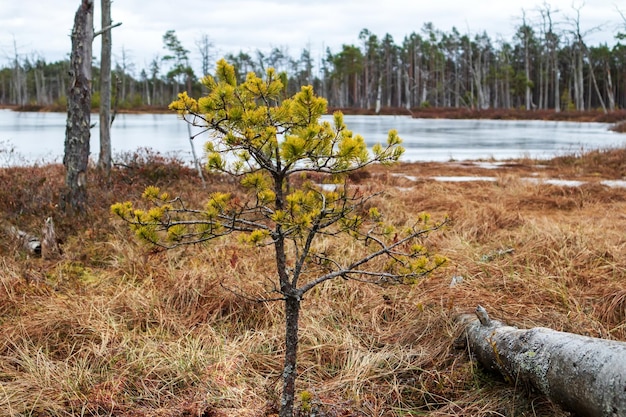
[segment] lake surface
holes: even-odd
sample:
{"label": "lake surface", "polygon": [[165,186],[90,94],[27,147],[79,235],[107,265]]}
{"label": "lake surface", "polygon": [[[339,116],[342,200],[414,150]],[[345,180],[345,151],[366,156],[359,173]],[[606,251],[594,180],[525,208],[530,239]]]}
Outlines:
{"label": "lake surface", "polygon": [[[415,119],[407,116],[345,116],[345,122],[348,128],[364,137],[368,145],[385,141],[389,129],[397,129],[406,149],[403,161],[437,161],[490,159],[501,160],[523,157],[546,159],[554,156],[592,150],[626,146],[626,135],[609,131],[610,124],[566,122],[479,120]],[[63,157],[66,113],[35,113],[0,110],[0,164],[9,164],[18,159],[23,163],[61,162]],[[165,154],[177,154],[185,160],[191,161],[191,155],[187,125],[175,115],[161,114],[118,114],[111,130],[113,154],[132,151],[142,147],[148,147]],[[99,149],[99,131],[97,126],[92,129],[91,148],[92,157],[96,160]],[[194,139],[196,151],[200,154],[208,136],[202,135]],[[8,158],[7,149],[14,149],[14,156]],[[92,115],[92,123],[98,122],[98,115]]]}

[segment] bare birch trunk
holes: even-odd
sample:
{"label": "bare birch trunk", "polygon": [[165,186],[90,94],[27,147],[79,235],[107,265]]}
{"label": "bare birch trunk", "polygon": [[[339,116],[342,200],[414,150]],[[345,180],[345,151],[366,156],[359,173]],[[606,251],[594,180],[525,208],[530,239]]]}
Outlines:
{"label": "bare birch trunk", "polygon": [[578,416],[609,417],[626,416],[626,343],[583,336],[539,327],[525,330],[505,325],[495,320],[490,320],[485,310],[479,306],[476,312],[478,319],[467,315],[460,319],[466,323],[465,333],[470,351],[485,369],[501,373],[507,381],[517,384],[526,384],[534,388],[565,409],[574,412]]}

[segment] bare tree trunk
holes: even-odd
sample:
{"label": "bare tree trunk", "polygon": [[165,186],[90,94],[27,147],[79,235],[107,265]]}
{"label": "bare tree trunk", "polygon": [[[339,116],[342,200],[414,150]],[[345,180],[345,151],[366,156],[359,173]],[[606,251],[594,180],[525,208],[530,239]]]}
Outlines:
{"label": "bare tree trunk", "polygon": [[40,86],[41,95],[42,95],[40,100],[38,99],[40,104],[46,105],[50,104],[49,96],[48,94],[48,90],[46,86],[46,79],[45,74],[43,68],[39,70]]}
{"label": "bare tree trunk", "polygon": [[209,74],[209,70],[213,54],[215,53],[211,52],[215,44],[212,42],[207,34],[202,34],[200,38],[196,41],[196,45],[200,54],[201,58],[201,69],[202,73],[201,76],[203,77]]}
{"label": "bare tree trunk", "polygon": [[381,72],[378,79],[378,83],[375,103],[375,113],[378,114],[380,113],[382,105],[382,81],[383,77]]}
{"label": "bare tree trunk", "polygon": [[14,54],[15,52],[14,61],[14,71],[15,97],[15,102],[19,105],[24,105],[26,102],[23,92],[24,77],[23,76],[23,70],[19,61],[19,58],[16,41],[14,39]]}
{"label": "bare tree trunk", "polygon": [[532,106],[532,101],[530,85],[530,56],[528,35],[526,33],[524,41],[525,50],[524,54],[525,80],[526,85],[525,90],[525,104],[526,110],[531,110]]}
{"label": "bare tree trunk", "polygon": [[584,103],[582,100],[583,93],[581,90],[581,83],[579,83],[578,59],[577,52],[573,51],[572,54],[573,78],[574,80],[574,102],[577,110],[584,110]]}
{"label": "bare tree trunk", "polygon": [[588,63],[589,65],[589,70],[591,79],[596,93],[599,101],[603,110],[604,114],[608,113],[606,106],[601,93],[598,86],[594,72],[594,69],[592,65],[590,59]]}
{"label": "bare tree trunk", "polygon": [[403,79],[402,66],[398,65],[396,76],[397,77],[396,92],[397,96],[396,101],[396,105],[398,108],[402,107],[402,83]]}
{"label": "bare tree trunk", "polygon": [[583,336],[539,327],[526,330],[504,325],[498,321],[490,320],[485,309],[479,306],[476,310],[477,320],[472,316],[466,315],[461,317],[462,322],[466,323],[465,334],[469,349],[484,368],[501,373],[508,382],[518,384],[528,384],[558,404],[582,417],[619,416],[626,416],[626,343]]}
{"label": "bare tree trunk", "polygon": [[[410,110],[412,106],[411,94],[410,85],[410,78],[408,70],[405,70],[403,73],[404,86],[405,106],[406,109]],[[368,96],[368,105],[369,103],[369,94]]]}
{"label": "bare tree trunk", "polygon": [[101,43],[100,98],[99,126],[100,136],[100,150],[98,163],[98,167],[104,171],[106,178],[110,177],[112,153],[110,130],[111,122],[111,51],[112,38],[111,31],[106,29],[111,25],[111,0],[101,0],[101,24],[103,29]]}
{"label": "bare tree trunk", "polygon": [[610,66],[607,63],[605,68],[606,76],[606,88],[607,94],[609,101],[609,109],[611,112],[615,111],[615,93],[614,91],[612,82]]}
{"label": "bare tree trunk", "polygon": [[459,68],[460,62],[459,64],[459,59],[455,57],[454,74],[455,79],[454,84],[454,106],[455,108],[459,108],[460,102],[460,79]]}
{"label": "bare tree trunk", "polygon": [[[35,61],[36,63],[33,72],[35,84],[35,100],[39,106],[44,104],[44,96],[42,88],[42,83],[39,81],[43,80],[43,71],[38,70],[39,64]],[[42,73],[40,79],[40,72]]]}
{"label": "bare tree trunk", "polygon": [[84,212],[87,207],[87,170],[89,154],[92,66],[93,16],[93,0],[82,0],[76,13],[73,30],[71,35],[72,43],[72,50],[70,64],[71,83],[68,93],[68,114],[66,128],[65,149],[63,162],[66,169],[66,191],[61,200],[61,207],[65,210],[69,209],[76,212]]}
{"label": "bare tree trunk", "polygon": [[428,95],[428,83],[430,76],[430,72],[429,72],[425,70],[421,70],[422,92],[421,90],[420,106],[425,104],[426,101],[427,103]]}
{"label": "bare tree trunk", "polygon": [[483,79],[482,66],[482,52],[479,52],[478,58],[475,62],[476,64],[475,68],[472,69],[472,73],[474,78],[474,83],[476,87],[477,96],[478,102],[478,109],[481,110],[487,109],[488,107],[484,93]]}
{"label": "bare tree trunk", "polygon": [[202,168],[197,156],[195,149],[194,142],[193,144],[194,135],[192,135],[191,127],[191,123],[187,123],[188,133],[191,150],[194,163],[195,166],[199,176],[202,182],[203,188],[206,188],[206,184],[202,170]]}
{"label": "bare tree trunk", "polygon": [[582,42],[579,42],[577,48],[575,59],[575,94],[576,106],[577,110],[581,111],[585,110],[584,97],[584,87],[583,64],[583,49]]}
{"label": "bare tree trunk", "polygon": [[558,61],[556,53],[556,50],[553,50],[553,63],[554,67],[553,71],[554,83],[554,102],[555,112],[560,112],[561,110],[560,99],[561,101],[560,94],[560,74],[558,66]]}
{"label": "bare tree trunk", "polygon": [[369,110],[371,103],[371,97],[372,95],[370,91],[369,74],[369,67],[370,65],[368,60],[368,56],[366,54],[365,58],[364,67],[364,77],[363,75],[364,81],[365,103],[365,108]]}
{"label": "bare tree trunk", "polygon": [[546,90],[547,90],[545,71],[547,71],[547,65],[544,58],[543,51],[541,51],[541,57],[539,67],[539,81],[538,104],[538,108],[543,109],[547,107],[547,101],[546,99],[544,105],[544,100],[547,96]]}

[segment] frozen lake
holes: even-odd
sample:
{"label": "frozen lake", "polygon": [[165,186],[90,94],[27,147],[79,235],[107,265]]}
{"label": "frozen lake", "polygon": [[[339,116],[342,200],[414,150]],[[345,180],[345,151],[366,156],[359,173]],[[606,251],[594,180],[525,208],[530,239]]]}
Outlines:
{"label": "frozen lake", "polygon": [[[369,145],[386,140],[387,132],[391,129],[397,129],[405,147],[404,161],[438,161],[491,159],[500,160],[523,157],[545,159],[564,154],[600,149],[626,146],[626,135],[608,131],[609,124],[568,122],[480,120],[415,119],[408,116],[345,116],[345,122],[348,128],[364,137]],[[6,155],[3,149],[13,148],[15,153],[28,163],[41,162],[61,162],[63,155],[66,113],[35,113],[0,110],[0,158]],[[185,160],[191,160],[187,126],[173,114],[120,114],[116,118],[111,131],[113,154],[148,147],[165,154],[177,154]],[[99,147],[99,132],[97,126],[92,131],[91,145],[92,157],[96,160]],[[197,152],[201,152],[207,136],[200,136],[194,140]],[[98,115],[92,115],[92,123],[98,121]]]}

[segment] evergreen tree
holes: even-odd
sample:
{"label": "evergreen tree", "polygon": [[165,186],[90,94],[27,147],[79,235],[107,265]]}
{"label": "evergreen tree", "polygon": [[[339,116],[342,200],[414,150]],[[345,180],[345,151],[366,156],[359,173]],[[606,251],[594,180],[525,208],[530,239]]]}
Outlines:
{"label": "evergreen tree", "polygon": [[164,48],[171,53],[164,56],[162,61],[170,62],[172,66],[170,70],[167,74],[167,79],[175,80],[177,84],[186,84],[187,91],[191,91],[194,74],[189,62],[189,50],[185,49],[176,34],[174,30],[168,30],[163,36]]}
{"label": "evergreen tree", "polygon": [[[285,317],[285,356],[280,417],[291,417],[293,413],[297,369],[298,323],[303,297],[312,288],[329,280],[340,278],[376,283],[411,283],[443,264],[445,259],[428,253],[421,241],[430,232],[441,227],[443,223],[431,223],[427,215],[421,216],[409,227],[399,231],[384,222],[382,213],[371,205],[372,195],[366,195],[357,187],[351,187],[346,175],[373,163],[389,164],[397,161],[403,152],[397,132],[390,130],[386,145],[375,145],[370,154],[362,137],[354,134],[345,127],[341,113],[335,113],[332,122],[319,120],[326,111],[326,100],[315,95],[311,86],[305,86],[290,99],[282,99],[284,86],[274,68],[268,69],[264,80],[250,72],[244,82],[238,84],[234,67],[222,59],[217,65],[217,79],[206,77],[203,82],[208,92],[206,96],[196,100],[183,93],[169,106],[190,123],[199,121],[216,139],[207,143],[208,167],[212,170],[240,178],[245,195],[211,193],[204,209],[190,209],[179,199],[173,199],[155,187],[148,187],[143,196],[152,205],[148,211],[136,208],[130,202],[114,204],[112,211],[127,221],[140,237],[150,243],[168,248],[203,242],[235,233],[250,244],[274,247],[276,274],[270,279],[273,290],[258,297],[259,301],[283,301]],[[358,244],[353,252],[337,251],[332,242],[343,235],[349,235]],[[294,181],[313,174],[318,180]],[[326,178],[327,186],[320,186],[321,178]]]}

